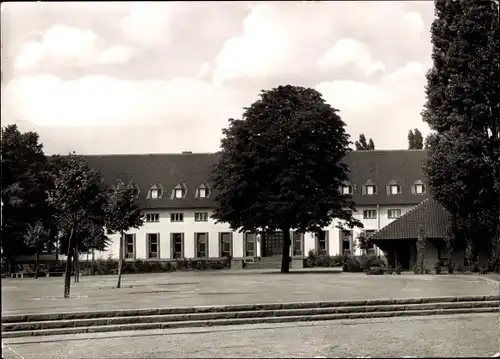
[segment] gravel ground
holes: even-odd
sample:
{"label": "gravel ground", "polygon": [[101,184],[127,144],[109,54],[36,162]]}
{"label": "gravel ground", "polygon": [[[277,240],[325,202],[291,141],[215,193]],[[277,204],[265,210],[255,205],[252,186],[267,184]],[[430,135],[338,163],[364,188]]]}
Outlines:
{"label": "gravel ground", "polygon": [[124,275],[122,289],[116,289],[116,276],[81,277],[81,283],[72,283],[71,299],[62,299],[63,285],[63,278],[17,279],[4,279],[1,286],[2,302],[2,314],[38,313],[98,310],[174,307],[233,304],[273,303],[307,301],[351,300],[470,295],[494,295],[500,293],[500,284],[496,281],[473,275],[433,275],[419,276],[410,274],[404,275],[369,276],[362,273],[340,273],[336,271],[319,271],[314,273],[303,271],[281,274],[275,271],[259,272],[242,270],[208,272],[182,272],[142,275]]}
{"label": "gravel ground", "polygon": [[[6,339],[10,347],[26,359],[67,357],[74,358],[162,358],[225,357],[305,357],[323,356],[328,357],[353,357],[360,356],[383,357],[401,357],[407,355],[422,357],[491,356],[500,350],[500,332],[498,315],[494,314],[479,315],[445,316],[367,320],[357,320],[276,325],[257,325],[176,330],[108,333],[89,335],[63,336],[55,337]],[[9,351],[6,359],[21,358]]]}

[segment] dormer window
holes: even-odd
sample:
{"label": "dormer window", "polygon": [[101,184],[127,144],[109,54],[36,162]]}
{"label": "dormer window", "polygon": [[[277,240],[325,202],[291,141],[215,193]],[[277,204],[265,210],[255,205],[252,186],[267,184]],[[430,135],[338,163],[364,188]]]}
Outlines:
{"label": "dormer window", "polygon": [[184,193],[183,189],[179,188],[177,188],[174,193],[175,193],[174,197],[177,198],[182,198],[184,197]]}
{"label": "dormer window", "polygon": [[398,181],[392,180],[394,181],[390,181],[387,187],[387,194],[388,196],[393,195],[398,195],[402,193],[402,188]]}
{"label": "dormer window", "polygon": [[153,185],[150,189],[148,193],[148,198],[151,199],[157,199],[161,198],[163,190],[162,192],[162,190],[161,185]]}
{"label": "dormer window", "polygon": [[187,193],[187,188],[185,184],[183,183],[176,185],[172,192],[171,198],[174,199],[176,199],[185,198]]}
{"label": "dormer window", "polygon": [[151,198],[153,199],[157,199],[159,196],[159,190],[157,189],[151,189],[150,194],[151,194]]}
{"label": "dormer window", "polygon": [[426,188],[424,184],[421,180],[416,180],[412,186],[412,194],[423,194],[426,192]]}
{"label": "dormer window", "polygon": [[200,198],[208,198],[210,193],[209,188],[206,184],[203,184],[196,190],[195,197]]}
{"label": "dormer window", "polygon": [[367,185],[366,188],[366,194],[369,195],[374,195],[376,191],[376,187],[373,185]]}
{"label": "dormer window", "polygon": [[346,184],[341,187],[341,193],[344,195],[349,195],[353,193],[352,186]]}
{"label": "dormer window", "polygon": [[206,189],[204,188],[200,188],[199,191],[199,197],[201,198],[205,198],[206,196]]}

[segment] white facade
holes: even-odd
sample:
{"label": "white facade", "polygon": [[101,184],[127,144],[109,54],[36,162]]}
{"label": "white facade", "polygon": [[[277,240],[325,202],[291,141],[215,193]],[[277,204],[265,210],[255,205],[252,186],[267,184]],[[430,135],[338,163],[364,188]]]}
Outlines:
{"label": "white facade", "polygon": [[[216,224],[211,217],[212,211],[208,209],[187,209],[183,210],[147,210],[145,214],[159,214],[158,222],[145,222],[141,228],[128,231],[131,249],[133,240],[133,253],[129,259],[141,259],[170,260],[174,259],[173,250],[173,234],[182,234],[182,258],[192,259],[197,257],[196,233],[204,233],[207,241],[208,258],[222,258],[220,233],[230,233],[229,225],[222,223]],[[389,214],[403,215],[416,205],[391,205],[389,206],[370,206],[358,207],[353,216],[364,224],[364,228],[354,228],[352,233],[354,241],[362,230],[379,230],[398,218],[390,218]],[[339,223],[335,220],[330,227],[326,229],[327,253],[331,256],[340,255],[342,251],[341,231],[335,226]],[[231,253],[232,258],[246,258],[244,239],[245,233],[233,232],[230,240],[232,248]],[[112,258],[117,260],[119,251],[119,234],[111,235],[112,243],[106,252],[95,253],[96,258],[105,259]],[[310,250],[316,251],[316,239],[314,234],[305,233],[303,243],[303,255],[306,256]],[[151,258],[148,234],[155,234],[159,244],[156,248],[159,254]],[[261,257],[260,248],[260,238],[257,237],[257,242],[255,248],[257,257]],[[360,250],[354,244],[354,254],[360,254]],[[208,217],[204,222],[205,216],[198,213],[207,213]],[[179,220],[179,213],[182,213],[182,221]],[[155,216],[149,216],[155,220]],[[367,216],[376,218],[364,218]]]}

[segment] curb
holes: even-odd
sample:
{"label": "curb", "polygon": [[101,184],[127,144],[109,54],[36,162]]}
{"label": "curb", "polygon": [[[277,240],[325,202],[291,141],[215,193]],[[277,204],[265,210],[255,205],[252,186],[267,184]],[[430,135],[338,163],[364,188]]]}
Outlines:
{"label": "curb", "polygon": [[492,308],[468,308],[425,310],[401,311],[379,312],[371,312],[301,316],[268,317],[260,318],[246,318],[224,319],[170,322],[164,322],[97,326],[81,327],[70,327],[55,329],[2,332],[2,338],[8,338],[72,334],[93,333],[124,331],[149,330],[202,327],[237,325],[259,324],[268,323],[306,322],[317,321],[347,319],[381,318],[398,317],[415,316],[464,314],[477,313],[496,313],[500,312],[498,307]]}

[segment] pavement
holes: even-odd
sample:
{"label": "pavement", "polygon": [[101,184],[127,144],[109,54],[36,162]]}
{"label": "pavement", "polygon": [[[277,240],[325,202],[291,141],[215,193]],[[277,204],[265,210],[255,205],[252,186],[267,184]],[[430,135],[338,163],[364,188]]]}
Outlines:
{"label": "pavement", "polygon": [[500,291],[500,283],[492,279],[474,275],[397,275],[369,276],[363,273],[343,273],[338,270],[295,270],[288,274],[282,274],[275,270],[268,271],[262,270],[201,271],[148,274],[132,274],[122,276],[122,289],[115,289],[117,276],[82,276],[80,283],[72,283],[71,298],[63,299],[63,278],[17,279],[3,279],[1,288],[2,300],[2,315],[13,314],[152,308],[217,305],[348,300],[477,295],[498,295]]}
{"label": "pavement", "polygon": [[279,325],[250,325],[226,327],[182,329],[94,334],[33,338],[14,338],[5,340],[9,350],[5,350],[6,359],[45,359],[62,357],[79,358],[186,358],[217,357],[279,358],[294,357],[302,358],[321,357],[402,357],[406,356],[423,357],[491,357],[500,350],[500,334],[498,314],[476,314],[474,315],[419,317],[415,318],[401,318],[305,323],[291,323]]}

